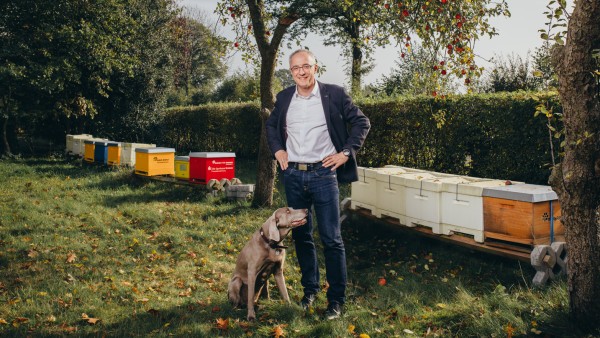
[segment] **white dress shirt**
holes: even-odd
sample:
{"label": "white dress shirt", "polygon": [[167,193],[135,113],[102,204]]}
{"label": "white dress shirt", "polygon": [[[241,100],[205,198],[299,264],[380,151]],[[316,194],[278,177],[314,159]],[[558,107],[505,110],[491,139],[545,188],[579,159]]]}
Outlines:
{"label": "white dress shirt", "polygon": [[288,109],[286,122],[287,128],[287,136],[286,145],[289,162],[311,163],[318,162],[324,159],[324,158],[337,152],[330,138],[323,108],[318,83],[314,88],[308,97],[301,96],[296,89]]}

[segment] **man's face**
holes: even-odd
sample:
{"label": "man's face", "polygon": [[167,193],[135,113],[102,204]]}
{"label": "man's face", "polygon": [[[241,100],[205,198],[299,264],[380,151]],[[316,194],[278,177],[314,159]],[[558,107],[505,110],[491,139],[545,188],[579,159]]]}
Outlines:
{"label": "man's face", "polygon": [[308,89],[312,87],[315,83],[315,74],[318,66],[315,64],[315,60],[310,57],[310,55],[304,52],[301,52],[296,54],[291,58],[290,63],[290,69],[294,80],[297,86],[303,89]]}

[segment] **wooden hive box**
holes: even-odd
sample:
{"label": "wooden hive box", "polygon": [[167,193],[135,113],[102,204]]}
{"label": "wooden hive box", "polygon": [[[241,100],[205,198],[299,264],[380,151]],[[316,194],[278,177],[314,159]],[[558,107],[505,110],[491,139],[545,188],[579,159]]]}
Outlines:
{"label": "wooden hive box", "polygon": [[549,186],[526,184],[517,184],[500,187],[486,188],[483,193],[484,230],[486,242],[497,240],[532,246],[540,244],[549,244],[552,237],[560,239],[564,238],[564,229],[559,219],[560,215],[560,207],[556,194]]}

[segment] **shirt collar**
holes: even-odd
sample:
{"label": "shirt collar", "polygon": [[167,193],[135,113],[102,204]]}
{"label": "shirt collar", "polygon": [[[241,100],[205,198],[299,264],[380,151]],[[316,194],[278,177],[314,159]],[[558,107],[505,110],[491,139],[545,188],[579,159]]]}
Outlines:
{"label": "shirt collar", "polygon": [[320,93],[319,86],[318,82],[315,81],[315,85],[308,97],[303,96],[298,93],[298,90],[296,85],[295,96],[297,98],[309,99],[312,98],[313,96],[316,98],[320,98]]}

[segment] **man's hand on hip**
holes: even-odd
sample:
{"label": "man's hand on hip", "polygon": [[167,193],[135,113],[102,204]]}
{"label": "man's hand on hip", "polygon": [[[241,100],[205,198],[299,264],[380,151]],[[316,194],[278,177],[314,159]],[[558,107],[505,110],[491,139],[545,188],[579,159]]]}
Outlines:
{"label": "man's hand on hip", "polygon": [[278,150],[274,155],[279,164],[279,165],[282,170],[286,170],[288,166],[288,155],[286,151],[284,150]]}
{"label": "man's hand on hip", "polygon": [[327,156],[323,161],[323,166],[327,167],[331,167],[332,172],[333,171],[337,169],[337,168],[344,164],[348,161],[349,157],[343,154],[343,152],[342,152]]}

